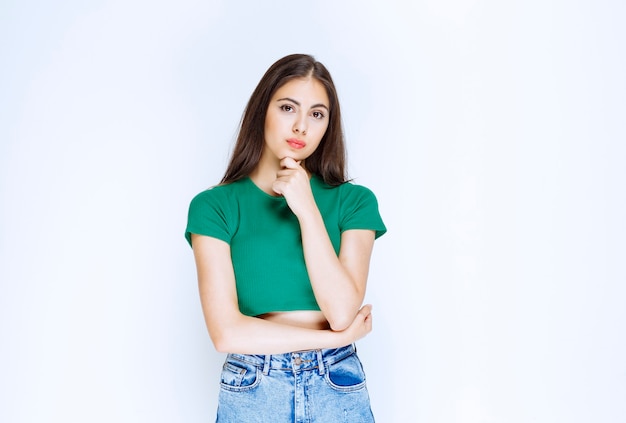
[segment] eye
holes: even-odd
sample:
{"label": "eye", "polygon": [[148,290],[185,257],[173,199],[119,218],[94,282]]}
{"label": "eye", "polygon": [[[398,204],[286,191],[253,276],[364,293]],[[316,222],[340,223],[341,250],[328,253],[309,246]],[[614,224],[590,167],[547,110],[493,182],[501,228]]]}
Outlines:
{"label": "eye", "polygon": [[312,114],[313,117],[317,119],[323,119],[325,116],[325,114],[319,111],[313,111]]}
{"label": "eye", "polygon": [[282,110],[286,112],[290,112],[294,111],[294,107],[292,105],[288,104],[284,104],[280,106],[281,110]]}

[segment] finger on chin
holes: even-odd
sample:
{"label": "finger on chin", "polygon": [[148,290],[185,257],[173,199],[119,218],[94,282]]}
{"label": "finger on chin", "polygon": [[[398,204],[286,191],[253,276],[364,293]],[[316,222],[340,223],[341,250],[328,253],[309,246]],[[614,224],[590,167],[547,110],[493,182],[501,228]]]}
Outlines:
{"label": "finger on chin", "polygon": [[300,161],[296,161],[294,158],[287,156],[281,160],[281,166],[286,167],[284,168],[294,169],[296,168],[300,165]]}

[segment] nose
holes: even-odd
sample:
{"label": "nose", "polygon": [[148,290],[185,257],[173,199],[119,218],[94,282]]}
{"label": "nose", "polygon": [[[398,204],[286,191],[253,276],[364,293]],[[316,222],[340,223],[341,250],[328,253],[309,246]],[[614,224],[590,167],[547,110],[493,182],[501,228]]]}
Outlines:
{"label": "nose", "polygon": [[306,116],[298,116],[295,121],[293,127],[293,132],[296,133],[303,135],[306,135],[307,127],[307,123]]}

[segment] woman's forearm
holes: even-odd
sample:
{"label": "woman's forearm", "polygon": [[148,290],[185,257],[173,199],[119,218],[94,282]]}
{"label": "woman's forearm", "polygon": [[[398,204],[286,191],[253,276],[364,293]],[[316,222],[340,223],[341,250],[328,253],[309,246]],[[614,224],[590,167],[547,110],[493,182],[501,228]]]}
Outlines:
{"label": "woman's forearm", "polygon": [[351,234],[347,248],[344,244],[344,233],[342,233],[341,250],[338,257],[331,242],[322,217],[311,190],[310,177],[299,161],[286,157],[280,161],[282,169],[277,172],[277,176],[272,185],[273,192],[284,196],[290,208],[298,219],[301,230],[305,262],[314,294],[322,312],[334,330],[342,330],[348,326],[356,314],[364,298],[370,257],[374,239],[374,231],[363,231],[359,234]]}
{"label": "woman's forearm", "polygon": [[[299,218],[301,229],[304,254],[307,270],[318,305],[333,329],[342,330],[348,326],[356,314],[362,304],[365,292],[365,280],[359,280],[360,275],[353,275],[342,264],[331,243],[319,210],[316,208],[308,214]],[[366,264],[369,265],[369,258]]]}
{"label": "woman's forearm", "polygon": [[305,328],[287,325],[254,317],[246,316],[239,313],[227,318],[220,317],[217,324],[209,324],[211,320],[216,323],[215,316],[206,316],[210,335],[216,349],[221,352],[248,354],[275,354],[293,351],[313,349],[336,348],[352,343],[361,338],[371,331],[371,307],[365,306],[355,317],[349,326],[344,331],[322,330]]}

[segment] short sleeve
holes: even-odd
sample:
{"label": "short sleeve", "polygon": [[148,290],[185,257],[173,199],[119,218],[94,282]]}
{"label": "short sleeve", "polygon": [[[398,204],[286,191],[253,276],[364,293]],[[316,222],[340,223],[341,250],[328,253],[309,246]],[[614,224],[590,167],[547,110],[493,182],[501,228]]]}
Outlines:
{"label": "short sleeve", "polygon": [[343,186],[346,190],[346,192],[342,199],[342,213],[340,223],[340,228],[341,232],[352,229],[367,229],[375,231],[375,237],[378,238],[384,234],[387,230],[380,214],[376,197],[373,192],[364,186],[354,185],[348,183]]}
{"label": "short sleeve", "polygon": [[202,192],[193,198],[189,207],[187,224],[185,237],[191,246],[191,233],[213,237],[224,241],[230,243],[232,236],[232,231],[229,224],[232,220],[229,205],[226,198],[220,190],[214,188]]}

